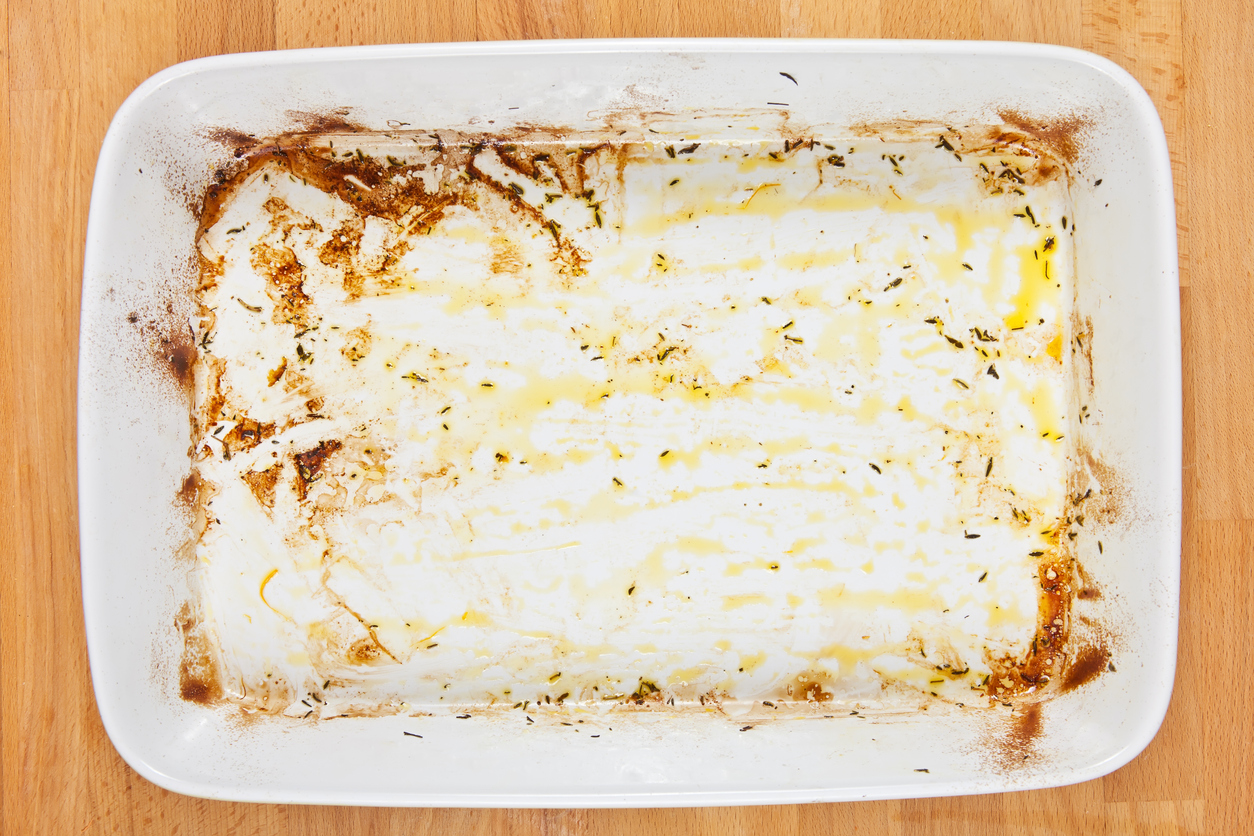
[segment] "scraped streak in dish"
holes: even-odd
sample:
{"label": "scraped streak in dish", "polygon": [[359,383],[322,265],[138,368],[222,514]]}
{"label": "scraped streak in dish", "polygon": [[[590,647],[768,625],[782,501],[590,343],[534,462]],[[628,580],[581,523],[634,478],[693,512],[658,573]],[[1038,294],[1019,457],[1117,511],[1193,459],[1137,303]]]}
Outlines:
{"label": "scraped streak in dish", "polygon": [[202,518],[196,571],[201,610],[216,642],[222,699],[250,710],[323,718],[440,705],[762,703],[795,711],[843,702],[890,709],[935,699],[968,705],[1045,696],[1063,674],[1075,572],[1067,536],[1080,479],[1072,452],[1078,388],[1071,370],[1072,254],[1065,175],[1059,163],[1019,134],[943,131],[927,142],[857,138],[744,141],[585,137],[538,131],[513,139],[448,134],[304,135],[256,144],[236,176],[210,190],[202,220],[194,434]]}

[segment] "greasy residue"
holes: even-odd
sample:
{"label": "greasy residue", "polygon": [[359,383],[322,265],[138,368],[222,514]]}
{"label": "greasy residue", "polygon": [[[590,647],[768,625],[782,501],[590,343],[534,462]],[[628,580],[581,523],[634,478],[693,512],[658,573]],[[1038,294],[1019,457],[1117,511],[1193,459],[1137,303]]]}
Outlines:
{"label": "greasy residue", "polygon": [[[350,711],[412,703],[622,702],[676,704],[753,698],[828,704],[892,683],[924,698],[999,701],[1048,692],[1061,675],[1074,590],[1067,480],[1070,259],[1062,141],[1012,126],[886,143],[859,138],[709,143],[619,140],[534,130],[505,138],[446,133],[351,134],[347,126],[272,139],[224,135],[241,160],[208,190],[201,219],[199,300],[203,307],[195,344],[167,352],[172,369],[197,370],[196,457],[206,521],[199,551],[202,593],[225,661],[240,673],[228,696],[243,707],[306,716],[338,716],[297,683],[334,681]],[[713,624],[733,638],[695,656],[674,643],[695,624]],[[530,672],[552,664],[566,670],[561,683],[529,682]],[[828,625],[801,647],[790,624]],[[764,641],[749,647],[738,623],[758,624]],[[268,658],[239,651],[257,640],[277,650]]]}

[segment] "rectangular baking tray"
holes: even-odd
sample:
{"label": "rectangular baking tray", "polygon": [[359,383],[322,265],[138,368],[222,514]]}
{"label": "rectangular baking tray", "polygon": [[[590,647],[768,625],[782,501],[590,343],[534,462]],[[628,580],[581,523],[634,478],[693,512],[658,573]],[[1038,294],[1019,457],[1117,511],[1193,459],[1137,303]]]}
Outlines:
{"label": "rectangular baking tray", "polygon": [[[482,807],[643,807],[783,803],[952,795],[1050,787],[1101,777],[1133,759],[1154,738],[1170,699],[1176,655],[1181,524],[1181,375],[1175,215],[1168,153],[1161,123],[1146,93],[1125,70],[1093,54],[1059,47],[1006,43],[866,41],[646,40],[423,45],[295,51],[206,58],[169,68],[143,83],[116,113],[98,160],[85,250],[78,390],[81,565],[86,629],[97,705],[112,743],[138,773],[167,789],[196,796],[261,802]],[[943,713],[765,722],[746,735],[733,720],[675,712],[622,715],[600,739],[570,734],[559,724],[539,724],[527,732],[487,718],[360,717],[308,725],[253,722],[180,700],[178,607],[189,598],[186,513],[176,498],[189,473],[188,401],[180,386],[158,369],[187,367],[170,338],[187,324],[187,284],[197,226],[193,211],[215,171],[231,161],[230,135],[273,136],[317,116],[324,127],[341,118],[380,132],[403,125],[479,131],[529,124],[592,129],[610,112],[648,110],[675,119],[772,108],[805,125],[998,124],[1006,112],[1025,114],[1039,128],[1081,124],[1072,168],[1078,313],[1093,336],[1090,442],[1118,490],[1118,519],[1095,525],[1079,557],[1103,594],[1082,613],[1105,630],[1110,670],[1090,683],[1045,703],[1022,766],[990,755],[1014,730],[1012,720],[974,722]],[[136,323],[136,310],[170,314],[162,324]]]}

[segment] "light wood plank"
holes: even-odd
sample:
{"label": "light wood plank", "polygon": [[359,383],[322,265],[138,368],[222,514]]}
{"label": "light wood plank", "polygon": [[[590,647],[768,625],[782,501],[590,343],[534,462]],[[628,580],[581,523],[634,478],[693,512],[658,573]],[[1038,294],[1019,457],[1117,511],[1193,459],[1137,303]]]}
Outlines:
{"label": "light wood plank", "polygon": [[6,447],[13,464],[4,470],[3,496],[22,499],[6,516],[6,566],[0,577],[0,652],[5,673],[0,698],[0,725],[5,766],[1,813],[6,831],[17,834],[37,823],[51,832],[78,831],[74,796],[64,792],[64,787],[86,788],[84,717],[93,700],[88,675],[77,567],[75,471],[73,438],[80,247],[67,244],[82,239],[77,166],[78,94],[72,90],[23,90],[10,94],[10,124],[22,127],[10,135],[11,189],[8,195],[12,253],[22,254],[6,273],[0,291],[9,302],[4,328],[12,365],[12,387],[3,393],[11,423],[5,428]]}
{"label": "light wood plank", "polygon": [[1006,836],[1037,836],[1043,834],[1086,834],[1102,832],[1106,817],[1103,804],[1102,785],[1098,780],[1081,784],[1046,790],[1005,794]]}
{"label": "light wood plank", "polygon": [[885,801],[863,802],[835,804],[808,805],[801,808],[798,821],[799,826],[796,832],[800,834],[829,834],[843,836],[847,834],[866,834],[870,836],[904,836],[903,801]]}
{"label": "light wood plank", "polygon": [[1254,825],[1254,734],[1254,692],[1247,686],[1249,665],[1254,664],[1254,608],[1248,604],[1254,599],[1254,572],[1250,571],[1249,557],[1254,553],[1254,521],[1222,521],[1199,521],[1196,530],[1198,541],[1198,562],[1205,579],[1201,598],[1203,630],[1207,638],[1210,663],[1205,673],[1208,684],[1202,705],[1205,717],[1204,756],[1206,763],[1204,790],[1206,826],[1214,833],[1242,833]]}
{"label": "light wood plank", "polygon": [[1079,3],[1024,3],[1017,0],[982,0],[982,37],[991,40],[1034,42],[1079,47],[1083,38],[1083,15]]}
{"label": "light wood plank", "polygon": [[881,36],[881,0],[865,0],[859,3],[851,3],[838,0],[781,0],[781,33],[784,37],[807,38],[877,38]]}
{"label": "light wood plank", "polygon": [[909,3],[886,2],[881,4],[881,36],[888,38],[932,39],[982,39],[981,0],[915,0]]}
{"label": "light wood plank", "polygon": [[10,52],[8,71],[10,90],[71,89],[77,83],[79,32],[74,0],[9,0],[7,17]]}
{"label": "light wood plank", "polygon": [[[10,176],[11,143],[10,138],[10,92],[9,5],[8,0],[0,0],[0,19],[7,23],[0,35],[0,431],[7,431],[22,420],[13,394],[20,384],[14,362],[16,346],[10,326],[15,320],[12,297],[9,291],[12,276],[10,208],[11,183]],[[4,652],[5,610],[17,604],[12,591],[0,579],[0,835],[6,831],[3,810],[7,773],[16,766],[10,765],[5,744],[5,729],[3,721],[3,706],[6,678],[10,665],[16,666],[16,660],[9,662]],[[19,486],[15,457],[0,457],[0,491],[9,496]],[[16,527],[10,524],[0,523],[0,555],[20,555],[21,543]]]}
{"label": "light wood plank", "polygon": [[1005,797],[1000,794],[978,796],[905,800],[901,802],[903,836],[981,836],[992,833],[1006,833],[1007,824]]}
{"label": "light wood plank", "polygon": [[1198,423],[1199,517],[1205,520],[1254,519],[1254,438],[1248,430],[1254,423],[1254,373],[1248,361],[1254,341],[1254,321],[1246,314],[1254,305],[1254,215],[1248,197],[1254,193],[1254,171],[1231,163],[1254,152],[1254,138],[1249,129],[1251,98],[1250,79],[1254,77],[1254,2],[1197,4],[1185,19],[1194,24],[1186,40],[1185,63],[1200,70],[1188,80],[1189,169],[1187,200],[1191,229],[1191,283],[1199,289],[1194,299],[1194,332],[1205,337],[1204,362],[1197,365],[1198,402],[1206,405],[1206,419]]}
{"label": "light wood plank", "polygon": [[601,20],[604,16],[593,2],[567,2],[563,0],[479,0],[476,4],[476,36],[481,41],[596,37],[605,28]]}
{"label": "light wood plank", "polygon": [[280,49],[293,48],[449,41],[469,41],[475,39],[475,3],[471,0],[434,0],[422,3],[400,2],[393,0],[274,0],[275,46]]}
{"label": "light wood plank", "polygon": [[1210,831],[1203,830],[1203,802],[1146,801],[1142,802],[1125,802],[1109,804],[1105,807],[1106,833],[1121,836],[1189,836]]}
{"label": "light wood plank", "polygon": [[177,19],[180,61],[213,55],[268,50],[275,49],[275,0],[215,0],[209,3],[202,0],[178,0]]}
{"label": "light wood plank", "polygon": [[680,12],[679,0],[654,0],[645,4],[637,0],[598,0],[598,5],[603,11],[606,30],[597,32],[594,37],[641,38],[670,36],[677,31]]}

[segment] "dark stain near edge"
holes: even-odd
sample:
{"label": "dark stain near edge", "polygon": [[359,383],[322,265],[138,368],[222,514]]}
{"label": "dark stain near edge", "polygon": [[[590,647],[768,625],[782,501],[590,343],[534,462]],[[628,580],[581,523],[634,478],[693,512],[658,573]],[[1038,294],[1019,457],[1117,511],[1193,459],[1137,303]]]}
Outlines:
{"label": "dark stain near edge", "polygon": [[1107,669],[1110,659],[1110,654],[1106,648],[1100,645],[1081,648],[1067,667],[1063,677],[1061,689],[1063,693],[1071,691],[1091,682]]}
{"label": "dark stain near edge", "polygon": [[1037,703],[1032,703],[1027,705],[1023,711],[1014,718],[1009,738],[1013,748],[1022,754],[1027,754],[1042,730],[1041,706]]}
{"label": "dark stain near edge", "polygon": [[294,455],[297,473],[296,483],[298,490],[299,499],[303,501],[307,495],[309,485],[317,481],[322,476],[320,472],[327,458],[342,447],[342,443],[338,440],[322,441],[315,448]]}
{"label": "dark stain near edge", "polygon": [[183,505],[190,510],[195,508],[198,504],[200,488],[200,479],[197,473],[191,472],[184,480],[180,489],[177,494],[178,501]]}
{"label": "dark stain near edge", "polygon": [[324,112],[287,110],[286,116],[303,132],[320,134],[333,133],[358,133],[370,130],[366,126],[352,121],[348,118],[349,108],[339,108]]}
{"label": "dark stain near edge", "polygon": [[190,603],[184,603],[175,617],[175,623],[183,638],[184,648],[179,671],[179,691],[182,700],[208,706],[220,700],[223,694],[218,674],[214,653],[201,621],[194,613]]}
{"label": "dark stain near edge", "polygon": [[1032,751],[1036,744],[1036,738],[1041,736],[1041,703],[1031,703],[1024,707],[1022,712],[1014,714],[1006,739],[1006,754],[1007,766],[1013,766],[1015,761],[1022,762],[1032,755]]}
{"label": "dark stain near edge", "polygon": [[126,323],[136,329],[144,343],[156,368],[190,398],[198,356],[191,327],[172,301],[162,306],[144,312],[130,311],[125,318]]}
{"label": "dark stain near edge", "polygon": [[1007,124],[1024,133],[1049,150],[1060,159],[1069,164],[1073,164],[1081,150],[1084,132],[1089,126],[1089,121],[1078,115],[1061,116],[1045,120],[1037,120],[1014,110],[1003,109],[998,111],[999,117]]}
{"label": "dark stain near edge", "polygon": [[194,376],[194,367],[197,355],[190,333],[169,338],[161,338],[162,353],[168,369],[180,386],[190,391]]}
{"label": "dark stain near edge", "polygon": [[234,157],[241,158],[260,143],[255,136],[243,133],[235,129],[219,127],[209,131],[208,135],[211,140],[230,149]]}

